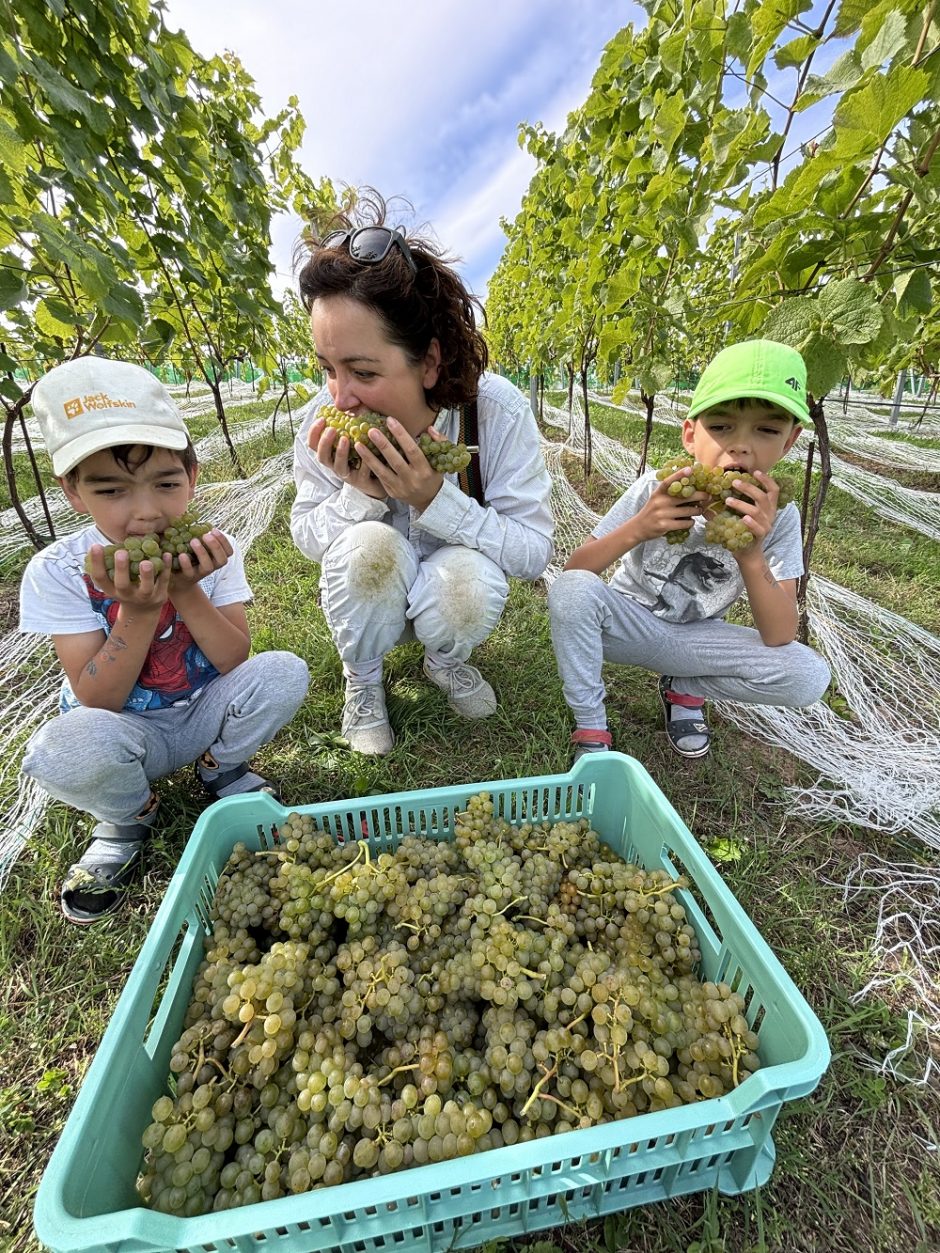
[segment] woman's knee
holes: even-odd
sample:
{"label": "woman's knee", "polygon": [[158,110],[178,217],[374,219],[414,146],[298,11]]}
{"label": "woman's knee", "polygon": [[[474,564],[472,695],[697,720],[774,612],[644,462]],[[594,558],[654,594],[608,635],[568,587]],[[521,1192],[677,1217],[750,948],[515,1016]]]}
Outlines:
{"label": "woman's knee", "polygon": [[509,587],[506,575],[495,562],[473,550],[454,547],[438,551],[422,564],[410,591],[408,612],[418,638],[432,647],[455,641],[468,642],[475,646],[492,633],[499,621],[508,597]]}
{"label": "woman's knee", "polygon": [[322,566],[323,575],[328,579],[341,578],[352,589],[361,594],[380,594],[403,581],[410,582],[416,558],[407,540],[388,524],[374,521],[365,521],[351,526],[338,537],[324,555]]}

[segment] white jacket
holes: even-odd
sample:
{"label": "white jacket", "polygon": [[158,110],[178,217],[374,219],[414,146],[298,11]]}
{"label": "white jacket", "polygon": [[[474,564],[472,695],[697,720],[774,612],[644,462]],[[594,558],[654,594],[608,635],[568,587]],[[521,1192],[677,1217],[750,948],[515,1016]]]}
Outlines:
{"label": "white jacket", "polygon": [[[325,385],[305,410],[294,444],[294,477],[297,493],[291,512],[291,534],[299,550],[318,563],[331,544],[349,525],[368,520],[385,521],[407,538],[421,559],[444,545],[460,545],[481,551],[510,576],[533,581],[543,573],[553,554],[553,519],[550,506],[551,482],[541,454],[538,429],[527,399],[507,379],[488,373],[481,376],[478,399],[478,437],[485,506],[461,492],[456,474],[446,475],[441,490],[421,515],[401,501],[374,499],[348,484],[321,465],[307,445],[307,434],[322,405],[332,403]],[[456,443],[459,431],[459,410],[442,410],[433,426],[446,438]]]}

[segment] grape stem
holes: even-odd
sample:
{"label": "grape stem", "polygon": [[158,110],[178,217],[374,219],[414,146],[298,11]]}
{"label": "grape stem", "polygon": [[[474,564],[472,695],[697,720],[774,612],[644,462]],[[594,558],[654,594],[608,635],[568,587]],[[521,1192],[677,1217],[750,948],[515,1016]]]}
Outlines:
{"label": "grape stem", "polygon": [[526,896],[520,896],[511,901],[493,916],[501,916],[514,905],[519,903],[528,899]]}
{"label": "grape stem", "polygon": [[537,1082],[521,1111],[521,1115],[525,1116],[536,1099],[540,1096],[542,1087],[553,1077],[557,1074],[557,1062],[549,1071],[542,1065],[543,1075]]}
{"label": "grape stem", "polygon": [[378,1087],[383,1086],[392,1080],[394,1076],[400,1073],[413,1071],[420,1068],[419,1063],[398,1066],[394,1069],[384,1078],[378,1081]]}
{"label": "grape stem", "polygon": [[553,1094],[543,1093],[541,1099],[550,1101],[554,1103],[571,1115],[580,1120],[582,1116],[581,1111],[569,1105]]}
{"label": "grape stem", "polygon": [[242,1043],[246,1037],[249,1031],[253,1021],[253,1017],[244,1023],[241,1031],[230,1046],[230,1050],[233,1049]]}
{"label": "grape stem", "polygon": [[740,1041],[734,1035],[726,1021],[723,1025],[724,1033],[728,1039],[732,1047],[732,1074],[733,1086],[737,1087],[740,1082],[738,1063],[745,1050],[743,1048]]}
{"label": "grape stem", "polygon": [[363,856],[363,851],[364,845],[367,851],[367,846],[364,841],[359,841],[360,848],[355,858],[321,880],[318,886],[322,888],[355,866]]}

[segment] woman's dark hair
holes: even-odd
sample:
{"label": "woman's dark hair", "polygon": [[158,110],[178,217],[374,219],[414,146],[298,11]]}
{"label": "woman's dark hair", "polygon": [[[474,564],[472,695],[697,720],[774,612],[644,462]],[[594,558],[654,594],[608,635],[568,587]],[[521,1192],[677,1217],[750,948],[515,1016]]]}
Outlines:
{"label": "woman's dark hair", "polygon": [[389,340],[401,347],[414,364],[422,362],[434,337],[440,343],[441,365],[437,383],[426,391],[427,404],[435,410],[463,405],[477,395],[479,378],[489,362],[486,342],[477,327],[477,310],[485,318],[481,302],[468,291],[446,257],[422,235],[405,235],[416,269],[415,273],[400,249],[393,246],[380,263],[364,264],[351,257],[346,246],[323,248],[319,242],[333,232],[368,225],[385,225],[388,204],[373,188],[359,190],[353,208],[334,217],[317,233],[309,232],[298,249],[297,264],[307,255],[299,274],[300,299],[309,314],[315,300],[336,295],[353,299],[378,314]]}

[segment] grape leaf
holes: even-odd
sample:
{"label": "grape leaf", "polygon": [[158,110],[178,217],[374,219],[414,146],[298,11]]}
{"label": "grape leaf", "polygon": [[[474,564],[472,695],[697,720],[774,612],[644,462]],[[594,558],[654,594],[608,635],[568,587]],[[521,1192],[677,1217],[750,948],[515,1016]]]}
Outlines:
{"label": "grape leaf", "polygon": [[904,47],[907,41],[907,24],[904,15],[897,10],[892,10],[879,22],[871,42],[861,51],[861,64],[865,69],[881,67],[890,61],[893,56]]}
{"label": "grape leaf", "polygon": [[[21,303],[27,296],[28,290],[23,278],[22,270],[18,268],[11,268],[5,263],[0,263],[0,311],[4,311]],[[5,262],[5,257],[1,260]]]}
{"label": "grape leaf", "polygon": [[877,335],[882,323],[882,312],[874,298],[874,294],[870,286],[853,277],[826,284],[819,298],[820,326],[821,333],[837,343],[845,345],[858,345],[870,343]]}
{"label": "grape leaf", "polygon": [[838,138],[838,156],[847,160],[875,150],[891,133],[900,120],[918,103],[923,100],[929,81],[926,73],[904,66],[893,68],[888,75],[878,75],[857,91],[845,94],[837,105],[833,115],[833,122]]}
{"label": "grape leaf", "polygon": [[932,306],[932,293],[929,275],[925,269],[917,269],[898,276],[895,280],[894,287],[897,298],[898,313],[903,316],[912,312],[925,313],[929,312]]}

